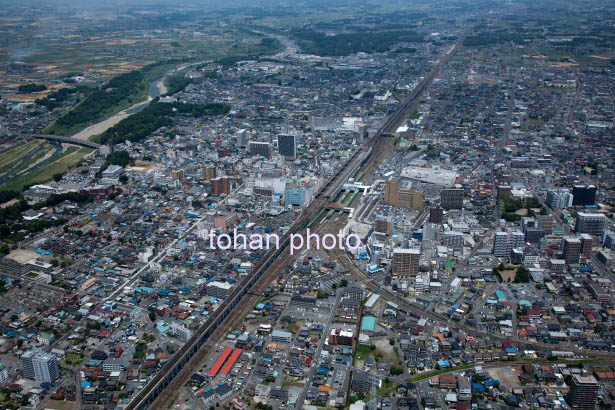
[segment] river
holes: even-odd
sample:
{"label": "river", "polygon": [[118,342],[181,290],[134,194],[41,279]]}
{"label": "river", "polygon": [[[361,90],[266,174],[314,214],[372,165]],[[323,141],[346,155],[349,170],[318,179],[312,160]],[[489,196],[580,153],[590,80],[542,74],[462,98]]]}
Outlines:
{"label": "river", "polygon": [[88,140],[95,135],[101,134],[127,117],[141,111],[146,108],[153,99],[159,96],[167,93],[167,89],[163,82],[166,76],[150,83],[150,91],[146,100],[135,104],[97,123],[91,125],[83,129],[71,136],[73,138],[84,140]]}

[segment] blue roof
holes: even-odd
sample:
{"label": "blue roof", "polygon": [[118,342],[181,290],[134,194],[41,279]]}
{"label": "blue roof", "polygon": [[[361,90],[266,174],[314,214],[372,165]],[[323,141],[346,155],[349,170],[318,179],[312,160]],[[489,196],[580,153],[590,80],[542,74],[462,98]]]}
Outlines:
{"label": "blue roof", "polygon": [[437,364],[441,367],[450,367],[450,362],[445,360],[440,360],[442,361],[438,361]]}
{"label": "blue roof", "polygon": [[362,325],[361,329],[362,331],[366,331],[373,332],[375,329],[376,318],[372,316],[365,316],[362,321]]}

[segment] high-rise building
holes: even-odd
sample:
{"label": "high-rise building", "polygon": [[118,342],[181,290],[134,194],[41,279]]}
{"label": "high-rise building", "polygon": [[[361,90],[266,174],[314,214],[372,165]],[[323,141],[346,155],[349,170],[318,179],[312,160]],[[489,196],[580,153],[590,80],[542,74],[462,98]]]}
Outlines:
{"label": "high-rise building", "polygon": [[238,146],[242,147],[246,147],[248,140],[248,131],[247,133],[246,129],[240,129],[237,133],[237,142]]}
{"label": "high-rise building", "polygon": [[580,249],[581,255],[582,255],[588,258],[592,257],[591,256],[593,245],[593,239],[591,235],[587,234],[582,234],[580,235],[581,245],[581,251]]}
{"label": "high-rise building", "polygon": [[216,195],[229,194],[231,189],[230,188],[230,181],[228,176],[221,176],[211,180],[212,188],[212,192]]}
{"label": "high-rise building", "polygon": [[271,158],[272,154],[272,145],[268,142],[250,141],[248,144],[248,150],[251,155],[257,155],[262,156],[266,158]]}
{"label": "high-rise building", "polygon": [[567,403],[573,408],[592,409],[596,408],[596,404],[600,386],[593,375],[583,376],[576,374],[572,376],[572,384],[566,398]]}
{"label": "high-rise building", "polygon": [[387,181],[385,185],[384,200],[386,204],[398,207],[410,209],[419,209],[423,204],[424,197],[422,192],[417,191],[412,187],[402,183],[400,180],[392,179]]}
{"label": "high-rise building", "polygon": [[595,201],[597,188],[593,185],[575,185],[572,192],[573,198],[573,206],[579,206],[594,205]]}
{"label": "high-rise building", "polygon": [[575,264],[579,263],[579,259],[581,254],[581,241],[577,238],[565,238],[563,246],[563,254],[562,258],[567,262],[565,263],[569,265],[571,264]]}
{"label": "high-rise building", "polygon": [[493,252],[494,256],[499,257],[509,257],[513,249],[519,249],[523,250],[525,243],[525,235],[520,231],[514,231],[512,232],[496,232],[495,234]]}
{"label": "high-rise building", "polygon": [[416,276],[418,272],[420,257],[420,249],[407,249],[397,248],[393,250],[393,259],[392,268],[393,274],[399,277],[403,277]]}
{"label": "high-rise building", "polygon": [[215,178],[216,178],[216,170],[215,166],[211,165],[209,165],[205,167],[203,171],[203,176],[206,181],[209,181]]}
{"label": "high-rise building", "polygon": [[575,231],[578,233],[586,233],[601,236],[604,232],[606,225],[606,217],[604,214],[592,213],[578,212],[576,219]]}
{"label": "high-rise building", "polygon": [[59,369],[56,356],[42,351],[36,351],[32,350],[24,353],[21,358],[24,375],[27,378],[42,382],[47,382],[51,383],[59,377]]}
{"label": "high-rise building", "polygon": [[278,149],[280,154],[286,158],[291,159],[296,159],[297,144],[296,135],[284,134],[278,134]]}
{"label": "high-rise building", "polygon": [[441,199],[441,204],[442,208],[447,209],[463,209],[464,190],[461,185],[458,184],[451,187],[446,188],[442,189],[440,197]]}
{"label": "high-rise building", "polygon": [[546,197],[546,204],[552,209],[563,209],[571,207],[573,202],[573,196],[568,188],[557,188],[559,189],[548,190]]}
{"label": "high-rise building", "polygon": [[431,208],[430,211],[429,222],[432,223],[441,224],[443,221],[443,215],[444,211],[442,208],[438,207],[436,208]]}

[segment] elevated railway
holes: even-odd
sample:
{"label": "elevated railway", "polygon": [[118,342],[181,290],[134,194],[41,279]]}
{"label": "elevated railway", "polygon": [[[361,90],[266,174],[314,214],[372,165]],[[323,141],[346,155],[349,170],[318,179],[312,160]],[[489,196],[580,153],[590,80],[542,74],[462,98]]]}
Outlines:
{"label": "elevated railway", "polygon": [[[374,148],[381,138],[394,132],[407,116],[436,76],[440,69],[454,53],[449,51],[438,63],[372,137],[368,139],[365,145],[354,153],[336,173],[330,177],[315,199],[302,213],[289,230],[280,240],[280,247],[269,251],[260,261],[242,283],[238,285],[213,314],[163,367],[144,388],[133,397],[125,410],[144,410],[150,408],[169,386],[176,389],[182,385],[172,381],[181,373],[184,378],[187,372],[182,370],[187,366],[190,370],[194,365],[194,360],[200,360],[200,356],[195,357],[208,340],[243,300],[256,286],[261,287],[274,277],[270,269],[275,263],[280,270],[278,259],[288,257],[287,249],[290,242],[290,236],[300,232],[313,223],[325,204],[333,201],[338,195],[344,183],[351,175],[355,175],[363,164],[369,161]],[[165,403],[157,402],[157,408]],[[452,50],[456,50],[457,44]]]}

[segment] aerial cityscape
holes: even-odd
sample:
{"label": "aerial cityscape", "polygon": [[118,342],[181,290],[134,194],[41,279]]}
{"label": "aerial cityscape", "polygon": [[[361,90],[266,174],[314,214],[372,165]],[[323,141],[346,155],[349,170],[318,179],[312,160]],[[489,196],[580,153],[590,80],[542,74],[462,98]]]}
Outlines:
{"label": "aerial cityscape", "polygon": [[109,0],[0,0],[0,403],[0,410],[293,409],[388,410],[615,409],[615,271],[615,2],[592,0],[331,0],[227,0]]}

